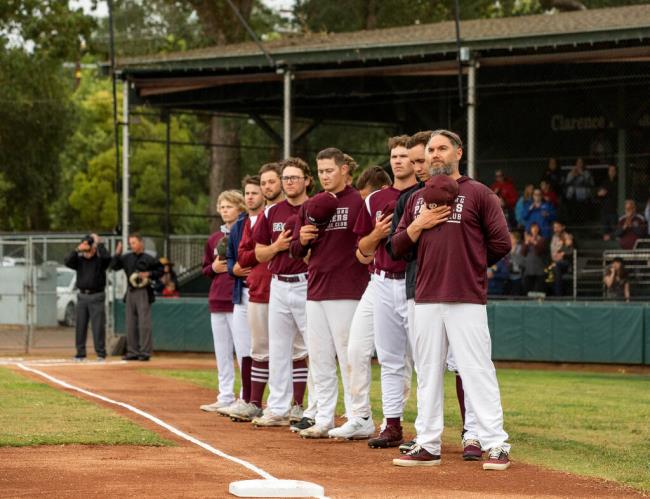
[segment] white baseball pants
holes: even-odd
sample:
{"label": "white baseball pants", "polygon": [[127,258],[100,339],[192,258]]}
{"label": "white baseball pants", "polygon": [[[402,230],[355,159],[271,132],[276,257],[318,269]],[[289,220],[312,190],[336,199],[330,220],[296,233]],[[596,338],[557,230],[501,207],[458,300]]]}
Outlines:
{"label": "white baseball pants", "polygon": [[374,350],[374,328],[373,313],[374,291],[373,281],[372,277],[356,308],[350,327],[349,341],[348,346],[347,369],[350,387],[350,416],[357,418],[366,418],[371,416],[370,396],[371,374],[371,363]]}
{"label": "white baseball pants", "polygon": [[410,355],[408,328],[408,311],[404,279],[389,279],[377,274],[373,276],[374,288],[374,302],[373,307],[375,331],[375,343],[378,360],[381,366],[381,383],[383,414],[385,418],[394,418],[401,417],[409,391],[412,368],[412,363],[407,361]]}
{"label": "white baseball pants", "polygon": [[232,320],[232,329],[236,354],[239,361],[244,357],[251,355],[251,334],[248,319],[249,295],[249,291],[246,287],[242,289],[241,303],[234,305]]}
{"label": "white baseball pants", "polygon": [[[251,356],[255,361],[264,362],[269,360],[269,307],[268,303],[248,302],[248,322],[251,333]],[[306,358],[308,354],[303,335],[297,334],[294,339],[292,360],[298,360]]]}
{"label": "white baseball pants", "polygon": [[316,424],[333,428],[338,394],[337,357],[339,362],[344,393],[345,412],[346,416],[351,414],[349,395],[349,388],[347,364],[350,325],[359,300],[334,300],[314,301],[308,300],[306,306],[308,339],[307,343],[310,354],[310,371],[314,384],[317,402]]}
{"label": "white baseball pants", "polygon": [[211,313],[211,324],[216,361],[218,373],[218,384],[219,394],[217,398],[219,402],[231,403],[235,401],[234,390],[234,382],[235,374],[233,358],[233,351],[235,351],[238,363],[241,369],[241,358],[250,354],[250,335],[246,329],[246,336],[240,333],[236,335],[233,325],[233,313],[226,312]]}
{"label": "white baseball pants", "polygon": [[[308,344],[307,340],[305,307],[307,288],[306,275],[304,280],[294,283],[288,283],[275,279],[271,280],[269,307],[269,377],[268,381],[269,395],[267,401],[267,408],[275,415],[286,416],[291,409],[293,397],[293,360],[306,358],[308,353],[307,347],[298,358],[293,355],[296,336],[301,336],[304,343]],[[308,381],[308,406],[304,413],[304,417],[314,418],[316,412],[311,362],[310,358]]]}
{"label": "white baseball pants", "polygon": [[491,359],[491,341],[488,328],[486,306],[477,304],[447,303],[420,303],[415,305],[415,339],[414,352],[418,375],[418,417],[416,421],[417,443],[434,455],[440,454],[442,432],[444,427],[443,404],[444,397],[443,378],[448,347],[452,348],[467,399],[471,400],[471,406],[475,414],[477,435],[484,451],[500,445],[507,452],[511,446],[506,443],[508,436],[503,427],[503,415],[495,369]]}

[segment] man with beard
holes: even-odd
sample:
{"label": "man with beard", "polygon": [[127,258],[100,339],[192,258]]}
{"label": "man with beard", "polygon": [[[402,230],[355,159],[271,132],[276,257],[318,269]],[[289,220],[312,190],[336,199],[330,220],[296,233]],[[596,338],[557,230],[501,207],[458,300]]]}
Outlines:
{"label": "man with beard", "polygon": [[[462,143],[457,134],[446,130],[433,131],[426,148],[426,156],[433,182],[410,198],[391,243],[395,255],[403,255],[418,243],[418,264],[414,315],[415,331],[414,354],[418,376],[418,417],[416,421],[417,443],[406,455],[392,461],[397,466],[431,466],[440,464],[440,451],[443,426],[443,377],[448,346],[453,350],[458,369],[476,417],[477,438],[489,453],[489,459],[482,465],[485,470],[505,470],[510,466],[508,436],[503,428],[503,416],[496,373],[491,358],[491,345],[486,312],[487,290],[486,268],[500,260],[511,249],[508,228],[496,195],[481,183],[460,175],[459,164],[462,154]],[[450,205],[430,206],[424,198],[425,190],[436,185],[436,175],[445,175],[444,182],[457,181],[458,194]]]}
{"label": "man with beard", "polygon": [[[262,415],[253,419],[252,423],[257,426],[287,426],[292,424],[291,431],[300,431],[314,424],[315,411],[311,403],[313,389],[309,390],[308,407],[303,413],[302,406],[305,391],[309,378],[307,363],[305,305],[307,289],[307,264],[301,259],[291,259],[288,250],[294,228],[293,221],[301,206],[309,198],[307,193],[312,181],[308,165],[301,158],[289,158],[280,162],[282,174],[281,180],[286,199],[266,209],[255,225],[253,236],[255,243],[255,257],[259,263],[267,262],[272,276],[270,287],[268,314],[269,347],[268,360],[268,378],[269,394],[265,411]],[[262,379],[256,377],[258,372],[254,372],[254,379]],[[302,337],[302,343],[295,340]]]}

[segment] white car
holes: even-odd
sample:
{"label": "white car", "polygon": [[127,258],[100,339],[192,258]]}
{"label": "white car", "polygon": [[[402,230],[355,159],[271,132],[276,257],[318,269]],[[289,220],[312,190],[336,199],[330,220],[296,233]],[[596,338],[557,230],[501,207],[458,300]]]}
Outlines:
{"label": "white car", "polygon": [[75,326],[77,298],[76,279],[76,271],[65,267],[57,267],[57,319],[59,323],[68,326]]}

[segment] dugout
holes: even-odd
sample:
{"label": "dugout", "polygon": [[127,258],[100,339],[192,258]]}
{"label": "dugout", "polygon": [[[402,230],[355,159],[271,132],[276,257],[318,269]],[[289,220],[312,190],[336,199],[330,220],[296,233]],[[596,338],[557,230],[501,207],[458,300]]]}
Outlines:
{"label": "dugout", "polygon": [[[619,167],[619,204],[626,196],[645,202],[650,184],[650,5],[624,7],[498,19],[461,21],[462,108],[459,101],[457,48],[453,21],[357,32],[289,37],[263,43],[269,58],[253,42],[120,60],[118,66],[121,77],[130,83],[127,106],[146,105],[166,112],[187,111],[238,113],[253,119],[278,145],[278,152],[286,155],[315,128],[331,122],[388,123],[397,134],[437,127],[461,130],[466,141],[466,159],[470,173],[486,183],[492,182],[494,170],[503,167],[521,188],[527,182],[537,182],[551,156],[567,167],[583,156],[597,179],[605,174],[602,165],[615,164]],[[296,131],[291,121],[301,118],[309,124]],[[282,118],[282,128],[269,124],[271,118]]]}

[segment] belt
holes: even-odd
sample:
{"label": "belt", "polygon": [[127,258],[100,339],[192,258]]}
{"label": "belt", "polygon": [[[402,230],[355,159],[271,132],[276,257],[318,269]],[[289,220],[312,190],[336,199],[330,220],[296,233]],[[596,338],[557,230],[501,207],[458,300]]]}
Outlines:
{"label": "belt", "polygon": [[384,278],[397,280],[401,279],[405,279],[407,273],[403,272],[393,273],[384,271],[382,270],[375,269],[374,274],[381,276]]}
{"label": "belt", "polygon": [[291,283],[303,282],[307,280],[307,273],[301,274],[287,275],[273,274],[272,278],[277,279],[277,280],[282,282]]}
{"label": "belt", "polygon": [[78,289],[79,293],[89,295],[103,292],[105,291],[103,289],[99,290],[82,289]]}

